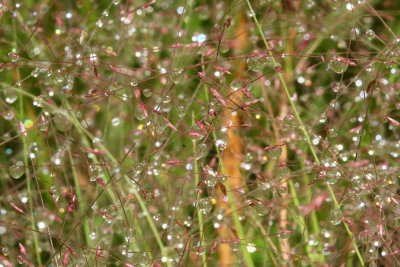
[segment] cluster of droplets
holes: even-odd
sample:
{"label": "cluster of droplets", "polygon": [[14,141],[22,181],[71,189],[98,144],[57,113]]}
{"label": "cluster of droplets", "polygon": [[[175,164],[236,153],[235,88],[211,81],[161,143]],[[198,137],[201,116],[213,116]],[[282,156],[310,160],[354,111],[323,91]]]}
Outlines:
{"label": "cluster of droplets", "polygon": [[[301,8],[280,5],[278,1],[260,1],[253,3],[258,17],[267,14],[270,23],[261,20],[270,49],[265,51],[263,40],[256,34],[257,27],[249,27],[249,46],[254,53],[237,57],[236,41],[228,38],[239,23],[225,11],[231,9],[222,2],[212,7],[189,2],[184,8],[173,1],[149,1],[142,6],[113,0],[109,6],[93,4],[93,16],[89,16],[83,27],[78,19],[86,14],[87,2],[65,8],[61,5],[50,9],[47,18],[55,18],[54,27],[41,26],[34,28],[47,11],[47,3],[26,3],[0,4],[6,34],[14,29],[10,19],[26,18],[26,27],[38,30],[24,47],[13,47],[20,42],[5,42],[4,64],[0,65],[2,73],[0,113],[4,129],[0,141],[5,157],[0,162],[5,171],[0,175],[13,197],[2,198],[1,220],[14,222],[25,228],[36,226],[41,254],[51,254],[59,248],[63,256],[56,256],[60,263],[85,265],[89,261],[94,265],[114,264],[115,259],[140,267],[160,263],[178,265],[180,260],[213,261],[215,246],[228,245],[244,266],[242,249],[254,254],[263,250],[259,236],[266,234],[274,246],[277,237],[283,248],[284,240],[303,251],[311,251],[311,256],[318,249],[327,257],[336,257],[343,243],[339,237],[344,231],[343,225],[349,226],[366,260],[375,261],[388,255],[389,232],[394,230],[400,217],[396,192],[399,175],[394,165],[400,154],[400,144],[396,139],[400,119],[395,111],[399,106],[396,58],[400,51],[398,38],[389,41],[379,28],[373,29],[375,18],[362,16],[364,1],[328,1],[334,11],[331,15],[320,9],[318,1],[302,1]],[[35,238],[24,237],[28,232],[0,225],[2,255],[20,263],[35,262]],[[229,194],[237,203],[237,219],[252,235],[240,240],[235,230],[223,241],[215,229],[235,229]],[[336,16],[361,16],[358,28],[338,27],[344,34],[327,26]],[[283,10],[292,35],[272,39],[282,33],[277,21]],[[320,47],[333,48],[321,54],[310,44],[318,39],[317,31],[327,37]],[[322,232],[310,234],[309,220],[302,221],[305,216],[321,222]],[[283,82],[287,82],[296,111],[282,98]],[[69,237],[63,248],[53,244],[49,234]],[[241,136],[241,148],[238,152],[231,144],[232,136]],[[387,43],[380,53],[366,53],[372,48],[364,42],[378,48],[381,42]],[[235,180],[243,181],[240,187],[227,189],[228,184]],[[224,174],[234,168],[240,171],[238,178]],[[303,18],[310,18],[321,23],[317,28]],[[222,165],[233,154],[235,165]],[[222,37],[217,47],[214,41],[214,33]],[[14,30],[18,39],[27,32]],[[375,106],[389,106],[388,110],[375,110]],[[329,190],[341,198],[335,203]],[[320,166],[311,152],[311,147],[320,160]],[[33,220],[24,215],[33,210]],[[245,9],[249,22],[254,16]],[[124,47],[134,47],[133,53],[127,52]],[[23,246],[32,254],[23,255]],[[190,24],[193,19],[197,25],[194,30]],[[293,11],[304,13],[291,17]]]}

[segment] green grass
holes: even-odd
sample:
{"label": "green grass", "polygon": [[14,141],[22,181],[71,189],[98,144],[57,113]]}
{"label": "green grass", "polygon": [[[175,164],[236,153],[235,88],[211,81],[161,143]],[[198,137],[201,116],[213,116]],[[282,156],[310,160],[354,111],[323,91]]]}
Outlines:
{"label": "green grass", "polygon": [[[398,250],[399,132],[400,123],[398,64],[400,49],[398,38],[400,5],[394,1],[250,1],[81,1],[13,1],[1,4],[0,55],[0,244],[3,264],[22,261],[33,266],[63,265],[98,266],[221,266],[223,259],[230,261],[230,266],[399,266]],[[204,166],[215,171],[216,186],[208,186]],[[12,178],[10,172],[19,161],[23,163],[22,177]],[[245,81],[248,90],[230,88],[237,77]],[[235,240],[240,240],[240,246],[225,254],[220,249],[222,244],[234,246]],[[198,204],[204,199],[211,199],[211,211],[202,211]],[[233,172],[239,170],[240,175],[222,183],[222,176]],[[334,67],[344,62],[349,64],[342,73]],[[222,187],[226,189],[225,205],[220,203]],[[203,144],[208,148],[201,157],[196,157]],[[232,141],[240,145],[241,152],[233,151]],[[339,208],[337,218],[331,218],[331,210]],[[258,54],[262,67],[252,64]],[[236,167],[226,164],[230,159],[239,162]],[[239,125],[230,122],[228,118],[238,118]],[[131,228],[135,229],[136,237],[128,236]],[[221,141],[227,143],[229,152],[220,145]],[[289,231],[288,239],[282,237],[282,231]],[[99,173],[91,177],[93,165]],[[240,141],[231,139],[233,133],[240,137]],[[232,181],[238,182],[239,187],[230,187]],[[282,148],[282,153],[274,149],[275,144]],[[341,84],[340,90],[335,90],[334,83]],[[334,181],[332,177],[338,173],[341,177]]]}

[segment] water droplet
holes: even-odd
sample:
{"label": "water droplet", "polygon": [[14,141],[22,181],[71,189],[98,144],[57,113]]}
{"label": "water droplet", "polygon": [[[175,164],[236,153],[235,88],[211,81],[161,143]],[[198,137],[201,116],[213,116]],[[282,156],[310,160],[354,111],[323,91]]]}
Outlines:
{"label": "water droplet", "polygon": [[2,249],[2,253],[4,256],[8,256],[10,254],[10,250],[6,247],[3,247]]}
{"label": "water droplet", "polygon": [[40,131],[44,132],[48,130],[49,124],[50,123],[46,120],[47,121],[42,121],[40,122],[38,127]]}
{"label": "water droplet", "polygon": [[89,180],[93,182],[96,181],[97,178],[99,178],[102,172],[101,167],[96,165],[89,165],[88,172],[89,170]]}
{"label": "water droplet", "polygon": [[97,238],[97,234],[95,232],[91,232],[89,236],[91,240],[95,240]]}
{"label": "water droplet", "polygon": [[284,230],[280,232],[279,231],[279,236],[280,238],[285,240],[289,239],[291,233],[292,232],[288,230]]}
{"label": "water droplet", "polygon": [[128,229],[125,234],[125,239],[127,243],[130,243],[134,241],[132,240],[134,240],[136,236],[136,232],[135,228],[128,228]]}
{"label": "water droplet", "polygon": [[373,40],[375,37],[375,33],[372,29],[368,29],[365,34],[366,34],[368,40]]}
{"label": "water droplet", "polygon": [[58,200],[61,194],[59,190],[56,186],[53,186],[49,188],[49,192],[55,201],[59,201]]}
{"label": "water droplet", "polygon": [[184,228],[177,224],[173,224],[170,228],[169,231],[170,235],[175,238],[180,238],[184,232]]}
{"label": "water droplet", "polygon": [[2,115],[5,120],[12,120],[14,118],[14,114],[13,111],[9,110],[7,112],[6,110],[4,114],[2,114]]}
{"label": "water droplet", "polygon": [[172,71],[171,72],[169,77],[172,82],[176,84],[182,83],[184,80],[183,70],[181,69],[176,69]]}
{"label": "water droplet", "polygon": [[238,251],[241,247],[241,240],[237,239],[234,239],[229,241],[229,245],[233,252],[234,251]]}
{"label": "water droplet", "polygon": [[252,56],[247,59],[248,68],[254,71],[259,71],[263,69],[268,66],[273,66],[272,59],[269,58],[271,57],[263,56]]}
{"label": "water droplet", "polygon": [[325,175],[326,180],[328,184],[334,184],[340,179],[341,175],[341,173],[337,171],[336,172],[334,171],[328,171]]}
{"label": "water droplet", "polygon": [[120,124],[120,120],[117,116],[116,118],[113,118],[112,121],[112,125],[115,127],[119,125]]}
{"label": "water droplet", "polygon": [[103,26],[104,25],[102,20],[100,18],[98,21],[97,19],[96,25],[98,28],[102,28]]}
{"label": "water droplet", "polygon": [[226,142],[224,140],[218,139],[216,142],[217,145],[220,150],[225,150],[226,148]]}
{"label": "water droplet", "polygon": [[251,90],[251,88],[250,84],[246,82],[247,81],[242,78],[236,78],[238,79],[234,79],[230,84],[230,86],[235,92],[243,87],[249,91]]}
{"label": "water droplet", "polygon": [[264,216],[270,213],[270,212],[269,208],[260,201],[258,201],[255,206],[255,209],[257,213],[257,215],[262,216]]}
{"label": "water droplet", "polygon": [[362,180],[360,176],[357,175],[355,176],[351,179],[351,183],[353,188],[355,191],[359,191],[363,186],[363,184]]}
{"label": "water droplet", "polygon": [[330,223],[333,225],[337,225],[341,223],[342,222],[341,217],[341,212],[339,207],[335,207],[333,208],[332,209],[330,215]]}
{"label": "water droplet", "polygon": [[271,158],[277,159],[278,157],[279,159],[282,153],[282,149],[281,147],[277,147],[272,149],[267,150],[267,156]]}
{"label": "water droplet", "polygon": [[40,73],[40,69],[39,68],[35,68],[31,73],[31,76],[35,78],[37,78],[38,77]]}
{"label": "water droplet", "polygon": [[290,174],[290,169],[286,166],[279,166],[281,167],[276,167],[275,170],[275,174],[277,178],[285,178],[289,176]]}
{"label": "water droplet", "polygon": [[17,99],[18,98],[18,94],[16,90],[14,90],[11,88],[3,90],[3,93],[5,97],[5,101],[10,104],[14,103]]}
{"label": "water droplet", "polygon": [[131,260],[132,263],[139,265],[147,265],[150,261],[148,257],[147,252],[140,252],[138,253],[133,253]]}
{"label": "water droplet", "polygon": [[262,190],[267,190],[271,189],[271,183],[267,182],[261,182],[257,184],[259,188],[260,187]]}
{"label": "water droplet", "polygon": [[151,97],[152,93],[153,92],[149,89],[147,88],[142,91],[142,92],[144,96],[148,98],[149,97]]}
{"label": "water droplet", "polygon": [[201,199],[198,204],[199,206],[199,210],[204,214],[209,214],[212,208],[212,202],[211,197],[207,197],[202,199]]}
{"label": "water droplet", "polygon": [[24,163],[22,161],[18,161],[13,165],[9,167],[9,173],[11,177],[15,179],[19,179],[25,172],[25,170]]}
{"label": "water droplet", "polygon": [[288,188],[283,186],[282,186],[278,188],[278,193],[282,195],[282,194],[286,194],[288,190]]}
{"label": "water droplet", "polygon": [[217,181],[217,172],[213,170],[210,166],[206,166],[205,165],[204,170],[206,174],[205,181],[208,187],[214,187],[216,185]]}
{"label": "water droplet", "polygon": [[194,156],[196,159],[197,160],[204,157],[208,154],[208,149],[207,145],[203,143],[204,144],[200,144],[196,146],[196,150],[194,152]]}
{"label": "water droplet", "polygon": [[177,107],[177,113],[179,117],[183,118],[186,114],[186,110],[185,106],[181,105]]}
{"label": "water droplet", "polygon": [[23,263],[24,265],[25,261],[23,257],[24,256],[18,255],[17,258],[17,262],[22,265]]}
{"label": "water droplet", "polygon": [[16,53],[12,52],[11,52],[7,54],[9,55],[8,56],[11,62],[17,62],[17,61],[19,57]]}
{"label": "water droplet", "polygon": [[135,117],[139,120],[143,120],[147,117],[145,113],[143,111],[139,104],[135,104],[134,113]]}
{"label": "water droplet", "polygon": [[57,129],[58,130],[63,131],[67,130],[69,125],[68,120],[65,116],[60,113],[57,113],[54,117],[53,121]]}
{"label": "water droplet", "polygon": [[331,70],[339,74],[341,74],[345,72],[347,70],[348,66],[347,60],[344,57],[338,56],[336,52],[331,50],[329,50],[327,54],[328,58],[330,58],[329,61]]}

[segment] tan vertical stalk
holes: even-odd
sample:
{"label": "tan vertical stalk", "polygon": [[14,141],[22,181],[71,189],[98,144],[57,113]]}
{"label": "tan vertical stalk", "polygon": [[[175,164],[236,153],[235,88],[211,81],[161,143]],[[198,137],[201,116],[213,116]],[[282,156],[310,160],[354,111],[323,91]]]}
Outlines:
{"label": "tan vertical stalk", "polygon": [[[293,28],[290,28],[288,34],[288,38],[286,46],[286,53],[290,55],[285,59],[285,68],[284,79],[288,87],[291,88],[293,84],[293,80],[292,55],[294,51],[293,46],[293,41],[296,33]],[[286,230],[287,214],[287,193],[282,195],[283,201],[282,208],[280,212],[279,221],[280,230]],[[289,262],[290,266],[293,266],[293,264],[290,260],[290,245],[288,239],[282,239],[280,240],[283,259],[287,262]],[[279,117],[284,118],[287,114],[288,109],[287,102],[287,97],[284,91],[282,89],[279,102]],[[282,154],[280,160],[281,163],[287,163],[287,147],[286,145],[282,147]],[[288,188],[288,183],[286,179],[280,186]],[[279,142],[280,136],[279,135],[275,137],[277,142]]]}
{"label": "tan vertical stalk", "polygon": [[[233,103],[238,103],[238,100],[242,98],[242,93],[238,91],[232,94],[233,90],[229,89],[230,96],[233,101],[229,101],[228,108],[225,109],[223,116],[224,121],[223,125],[228,126],[232,121],[232,126],[227,133],[227,145],[222,156],[223,162],[230,187],[233,192],[237,189],[244,186],[244,181],[241,174],[240,169],[242,154],[242,143],[241,136],[235,132],[235,126],[240,125],[240,117],[232,115],[232,110],[238,107]],[[235,34],[236,38],[232,48],[236,55],[242,55],[249,40],[249,34],[247,29],[247,25],[245,13],[241,13],[236,23]],[[220,266],[232,266],[233,258],[232,252],[228,244],[220,244],[218,247]],[[226,225],[222,225],[218,230],[219,239],[229,239],[236,238],[236,236],[232,236],[231,232]],[[218,188],[218,196],[217,207],[226,209],[226,214],[231,213],[229,203],[223,201],[224,197],[223,193]],[[246,69],[246,65],[245,61],[241,61],[241,64],[234,74],[235,78],[243,76],[241,75]],[[234,194],[236,201],[236,207],[240,207],[241,205],[238,194]]]}

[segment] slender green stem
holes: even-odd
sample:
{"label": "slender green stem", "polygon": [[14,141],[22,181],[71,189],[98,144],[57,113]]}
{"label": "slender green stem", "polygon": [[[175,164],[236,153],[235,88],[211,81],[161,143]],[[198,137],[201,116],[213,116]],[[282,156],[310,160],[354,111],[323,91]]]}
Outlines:
{"label": "slender green stem", "polygon": [[[42,265],[42,262],[40,252],[37,229],[35,220],[33,204],[33,195],[31,182],[31,178],[29,166],[29,162],[28,153],[29,155],[28,146],[28,142],[27,137],[22,134],[20,137],[23,143],[23,155],[25,170],[27,189],[29,198],[28,203],[29,201],[29,208],[31,219],[31,225],[33,232],[33,244],[37,260],[38,266]],[[19,91],[19,119],[22,120],[24,116],[23,99],[23,94]],[[19,79],[19,72],[17,72],[17,79]],[[40,193],[39,187],[38,192]]]}
{"label": "slender green stem", "polygon": [[[287,96],[289,102],[293,110],[295,119],[296,119],[306,139],[308,145],[317,165],[320,166],[320,161],[314,149],[307,131],[300,117],[296,107],[293,101],[290,93],[283,76],[280,72],[277,72],[278,77],[284,89]],[[249,0],[246,0],[248,6],[253,19],[256,25],[260,35],[271,59],[274,65],[276,66],[276,62],[272,52],[270,48],[256,16],[256,15]],[[362,266],[364,266],[364,261],[362,257],[355,241],[352,233],[346,223],[343,223],[345,227],[346,231],[352,242],[354,248]],[[331,186],[327,183],[327,187],[329,191],[330,195],[334,202],[335,206],[340,208],[340,204],[338,202]]]}
{"label": "slender green stem", "polygon": [[[161,251],[161,255],[167,259],[166,266],[172,266],[168,259],[165,248],[162,241],[152,217],[151,216],[149,211],[147,208],[146,204],[142,198],[138,190],[133,190],[135,197],[139,204],[154,235],[156,239],[158,245]],[[82,127],[82,126],[76,118],[74,114],[71,112],[72,121],[75,126],[78,130],[80,132],[87,136],[90,140],[94,140],[95,138],[89,131]],[[101,142],[96,142],[97,146],[108,156],[113,164],[120,164],[117,160],[112,154]],[[127,182],[131,183],[130,179],[125,173],[124,177]]]}
{"label": "slender green stem", "polygon": [[[199,202],[200,196],[200,192],[197,192],[196,200],[197,202],[196,208],[197,210],[199,229],[200,241],[200,247],[203,247],[204,232],[203,225],[203,217],[198,204]],[[194,159],[195,182],[196,187],[199,182],[199,170],[198,163],[197,159]],[[203,267],[207,267],[207,257],[205,252],[203,252],[202,255]],[[193,153],[195,153],[196,149],[196,144],[197,143],[193,142]],[[192,114],[192,121],[194,124],[194,111]]]}
{"label": "slender green stem", "polygon": [[[223,184],[225,185],[231,208],[234,221],[237,231],[238,236],[241,241],[241,247],[244,258],[246,263],[248,267],[254,267],[254,264],[252,258],[247,249],[247,244],[248,243],[244,244],[245,236],[242,225],[241,224],[237,210],[234,197],[230,187],[230,185],[228,181],[227,181]],[[226,173],[221,155],[221,153],[217,144],[216,143],[216,148],[219,161],[221,168],[221,172],[226,175]],[[216,134],[214,130],[213,133],[214,140],[217,140]]]}
{"label": "slender green stem", "polygon": [[[37,260],[38,266],[42,265],[42,262],[40,253],[38,237],[37,230],[33,208],[33,198],[29,165],[29,161],[28,154],[29,154],[27,136],[25,139],[23,134],[21,137],[23,144],[23,152],[25,171],[26,178],[27,184],[27,189],[29,198],[28,203],[29,201],[29,207],[31,219],[31,224],[33,232],[33,244]],[[19,91],[19,119],[22,120],[24,116],[24,111],[23,94]],[[16,47],[17,45],[17,37],[16,32],[15,20],[12,20],[13,34],[13,38]],[[17,76],[17,80],[20,81],[20,76],[19,69],[16,69]],[[39,192],[40,194],[40,189]]]}
{"label": "slender green stem", "polygon": [[[144,201],[143,200],[138,190],[133,190],[136,198],[147,220],[152,231],[155,236],[157,243],[161,251],[162,256],[168,259],[166,251],[156,227],[152,217],[151,216]],[[63,110],[51,104],[44,102],[43,104],[48,107],[61,114],[65,115],[68,120],[75,126],[80,133],[83,138],[83,142],[87,145],[89,144],[85,136],[91,140],[94,140],[95,137],[80,124],[73,113],[68,114]],[[98,142],[97,145],[110,159],[113,163],[118,164],[118,162],[115,158],[111,153],[102,143]],[[21,94],[29,97],[33,99],[36,96],[19,88],[14,89]],[[126,175],[124,175],[125,181],[131,182],[130,178]],[[166,265],[171,267],[171,264],[167,259]],[[114,192],[110,191],[110,197],[113,198],[113,193]],[[68,102],[65,103],[68,105]],[[70,107],[67,108],[70,109]],[[0,83],[1,84],[5,83]]]}
{"label": "slender green stem", "polygon": [[73,161],[71,151],[68,147],[68,154],[71,165],[72,173],[76,191],[77,201],[79,203],[79,213],[80,211],[82,218],[83,216],[83,227],[84,239],[87,247],[91,247],[90,242],[90,229],[87,218],[86,219],[85,212],[83,206],[84,201],[83,200],[80,187],[78,178]]}
{"label": "slender green stem", "polygon": [[24,158],[25,172],[27,183],[27,188],[29,199],[29,207],[31,219],[31,225],[33,232],[33,243],[38,265],[41,266],[42,262],[40,253],[38,237],[36,224],[33,206],[33,194],[31,186],[31,180],[29,167],[27,142],[25,140],[23,144],[24,150]]}

